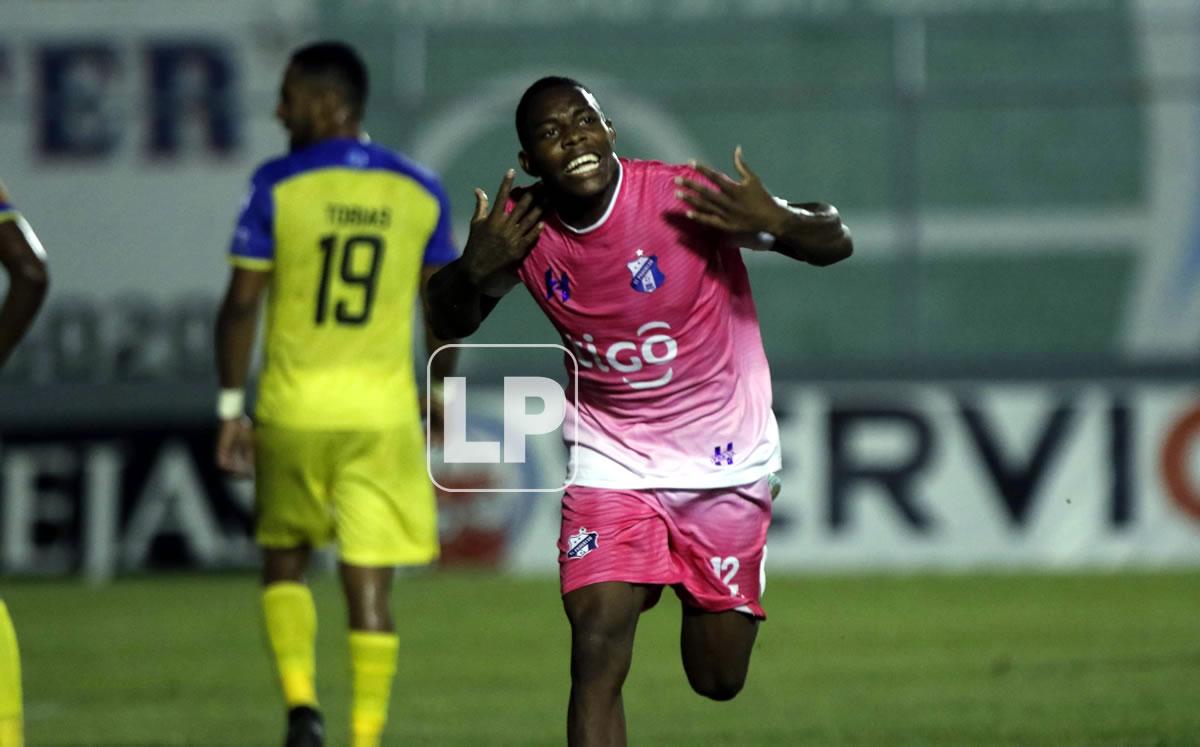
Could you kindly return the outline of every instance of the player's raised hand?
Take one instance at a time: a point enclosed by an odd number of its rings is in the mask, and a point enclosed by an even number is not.
[[[504,177],[497,192],[495,204],[489,212],[487,195],[480,189],[475,189],[476,207],[471,222],[470,231],[462,257],[468,277],[477,284],[497,271],[510,269],[528,254],[536,243],[544,224],[540,221],[542,210],[531,191],[526,191],[515,203],[511,212],[504,212],[512,187],[515,171],[510,169]]]
[[[736,180],[704,164],[693,163],[693,167],[717,187],[683,177],[676,177],[675,182],[680,188],[675,195],[691,207],[685,214],[695,222],[734,234],[777,233],[787,216],[787,211],[778,204],[756,175],[744,161],[740,145],[734,151],[734,165],[741,179]]]
[[[221,420],[218,433],[216,449],[216,460],[219,468],[233,476],[246,478],[253,477],[255,456],[254,437],[252,424],[249,418],[244,417]]]

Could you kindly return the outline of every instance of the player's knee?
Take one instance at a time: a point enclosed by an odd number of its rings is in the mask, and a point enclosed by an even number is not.
[[[589,661],[600,661],[620,659],[623,654],[631,650],[631,642],[625,632],[611,628],[601,628],[583,628],[573,631],[572,640],[573,658]]]
[[[703,675],[694,675],[689,673],[689,682],[692,688],[697,694],[715,701],[729,701],[736,697],[744,687],[745,681],[745,675],[740,675],[716,672],[710,672]]]
[[[603,680],[618,683],[624,679],[624,675],[628,670],[632,655],[632,639],[622,631],[617,629],[596,627],[573,630],[572,641],[571,672],[573,680]]]

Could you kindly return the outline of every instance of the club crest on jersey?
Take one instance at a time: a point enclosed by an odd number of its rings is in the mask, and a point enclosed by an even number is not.
[[[598,532],[589,532],[585,527],[580,527],[577,533],[569,537],[567,542],[568,548],[566,553],[567,559],[580,559],[598,548]]]
[[[658,259],[657,255],[644,256],[644,250],[638,249],[636,253],[638,258],[626,264],[632,275],[631,287],[637,292],[648,293],[652,292],[663,284],[665,277],[658,265]]]

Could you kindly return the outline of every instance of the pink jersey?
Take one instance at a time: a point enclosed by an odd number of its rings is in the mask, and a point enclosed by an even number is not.
[[[705,179],[690,167],[621,158],[616,194],[606,214],[594,225],[578,231],[550,217],[537,244],[519,268],[519,277],[575,354],[580,374],[577,401],[569,402],[564,433],[579,436],[569,455],[575,484],[592,487],[705,489],[753,483],[781,466],[777,423],[771,410],[771,382],[748,278],[738,247],[727,236],[694,223],[685,216],[687,205],[676,197],[675,176]]]

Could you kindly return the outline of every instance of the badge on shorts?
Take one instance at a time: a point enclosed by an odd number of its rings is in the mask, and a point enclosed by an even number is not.
[[[598,548],[598,532],[590,532],[582,526],[577,533],[568,538],[568,549],[566,554],[568,559],[580,559]]]

